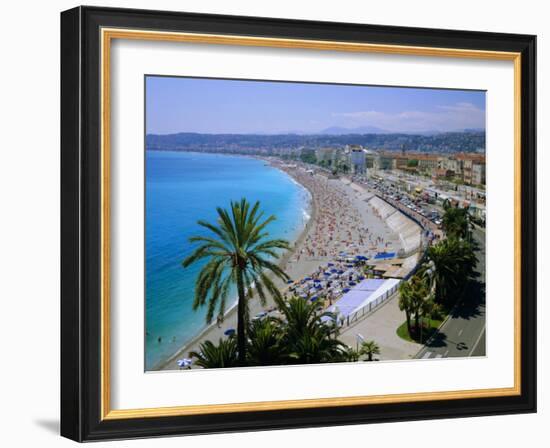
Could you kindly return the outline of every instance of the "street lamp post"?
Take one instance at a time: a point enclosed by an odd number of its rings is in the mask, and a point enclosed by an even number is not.
[[[365,340],[363,336],[359,333],[357,333],[356,336],[356,349],[358,352],[359,348],[359,343],[361,340],[361,343],[365,342]]]

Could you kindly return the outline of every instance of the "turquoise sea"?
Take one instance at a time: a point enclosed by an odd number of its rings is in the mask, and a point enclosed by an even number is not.
[[[179,347],[196,335],[205,327],[205,309],[192,311],[194,281],[202,264],[197,264],[185,270],[180,263],[194,248],[188,241],[189,236],[208,233],[207,230],[197,225],[198,218],[215,222],[217,206],[228,207],[231,200],[238,200],[244,196],[251,202],[259,200],[266,215],[274,214],[278,219],[269,226],[270,236],[293,240],[298,236],[306,221],[310,198],[308,192],[284,173],[267,165],[264,161],[246,157],[184,152],[146,151],[146,230],[145,241],[146,273],[146,294],[145,303],[146,317],[145,368],[150,371],[159,363],[176,352]]]

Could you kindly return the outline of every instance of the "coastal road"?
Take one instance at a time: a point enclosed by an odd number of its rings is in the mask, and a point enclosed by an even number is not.
[[[485,231],[476,227],[472,233],[479,246],[477,271],[480,275],[468,292],[472,299],[469,304],[455,307],[439,330],[425,346],[419,351],[415,357],[424,359],[433,358],[479,356],[486,356],[485,342],[486,307],[485,301]]]

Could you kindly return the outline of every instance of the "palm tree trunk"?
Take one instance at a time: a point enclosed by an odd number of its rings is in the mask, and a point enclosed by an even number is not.
[[[407,326],[407,330],[410,336],[411,333],[411,321],[410,314],[407,310],[406,315]]]
[[[245,318],[245,295],[243,278],[242,271],[238,269],[237,278],[238,306],[237,340],[238,356],[239,365],[244,366],[246,362],[246,340],[245,329],[246,325]]]

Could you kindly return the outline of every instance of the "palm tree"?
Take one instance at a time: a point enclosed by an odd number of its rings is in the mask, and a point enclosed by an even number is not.
[[[362,355],[367,355],[367,361],[373,361],[373,355],[378,354],[380,354],[380,349],[376,342],[372,340],[368,341],[366,341],[362,343],[360,351],[361,356]]]
[[[288,339],[297,339],[305,333],[313,333],[319,325],[326,326],[320,319],[320,314],[323,308],[318,304],[308,300],[296,297],[291,297],[285,302],[278,303],[279,310],[283,315],[286,337]]]
[[[247,334],[248,338],[247,353],[247,365],[253,366],[280,365],[285,357],[285,348],[281,343],[282,335],[281,328],[274,319],[257,320],[250,323]]]
[[[226,340],[220,339],[217,346],[208,340],[200,344],[199,352],[193,351],[189,353],[191,357],[197,358],[196,365],[205,368],[216,368],[235,367],[238,365],[237,350],[237,345],[234,337],[230,337]]]
[[[260,203],[256,202],[253,207],[244,198],[237,202],[231,202],[229,211],[217,206],[218,219],[216,225],[200,220],[198,224],[212,232],[214,236],[193,236],[188,241],[202,244],[182,262],[185,268],[200,260],[209,259],[202,268],[196,280],[193,306],[195,310],[208,303],[206,322],[211,322],[217,308],[219,317],[223,318],[227,299],[232,285],[236,285],[238,298],[237,313],[238,317],[237,334],[238,357],[240,365],[245,365],[246,357],[246,331],[248,316],[247,300],[251,297],[254,288],[263,306],[266,302],[266,291],[277,300],[281,300],[281,293],[266,273],[270,272],[280,279],[289,280],[288,276],[273,260],[279,258],[281,250],[287,250],[291,247],[285,239],[270,239],[266,227],[277,218],[272,215],[264,220],[264,213],[259,211]]]
[[[442,227],[448,237],[455,237],[470,240],[471,233],[469,215],[467,208],[447,207],[442,219]]]
[[[318,331],[312,333],[305,333],[301,335],[299,339],[293,341],[289,348],[290,349],[289,356],[289,364],[310,364],[321,363],[340,362],[347,361],[347,352],[345,344],[336,339],[331,339],[326,332]]]
[[[398,304],[400,311],[404,311],[406,315],[407,329],[408,333],[411,334],[411,310],[412,298],[413,292],[411,286],[408,281],[403,281],[399,286],[399,299]]]
[[[428,320],[428,329],[431,329],[431,322],[435,317],[439,317],[440,313],[441,313],[441,309],[440,305],[435,302],[433,294],[430,294],[427,299],[423,301],[420,311],[423,322],[426,317]],[[420,342],[423,343],[423,334],[421,329]],[[420,328],[423,329],[423,324]]]
[[[356,350],[352,347],[348,347],[345,351],[345,355],[346,361],[351,362],[358,362],[361,355],[360,351]]]
[[[405,311],[407,322],[407,328],[409,335],[412,335],[411,318],[414,316],[415,325],[414,326],[415,334],[418,334],[420,327],[420,319],[422,307],[429,292],[429,289],[426,281],[424,277],[417,273],[411,277],[408,281],[402,282],[399,288],[400,295],[398,304],[401,311]]]
[[[334,320],[334,315],[329,312],[322,312],[322,306],[300,298],[293,297],[286,302],[279,301],[278,305],[283,317],[281,321],[283,329],[283,337],[281,343],[287,352],[288,364],[305,364],[346,361],[346,346],[335,337],[335,329],[331,324]]]
[[[415,334],[418,335],[420,330],[420,318],[422,314],[423,307],[424,307],[429,293],[429,289],[425,278],[419,275],[415,275],[409,280],[412,286],[413,292],[412,308],[415,316]]]
[[[454,302],[462,293],[468,281],[476,276],[475,267],[477,264],[477,258],[471,244],[466,241],[455,238],[448,238],[435,245],[428,248],[427,254],[429,259],[433,261],[435,268],[435,275],[434,273],[435,284],[436,302],[448,306],[452,306]]]

